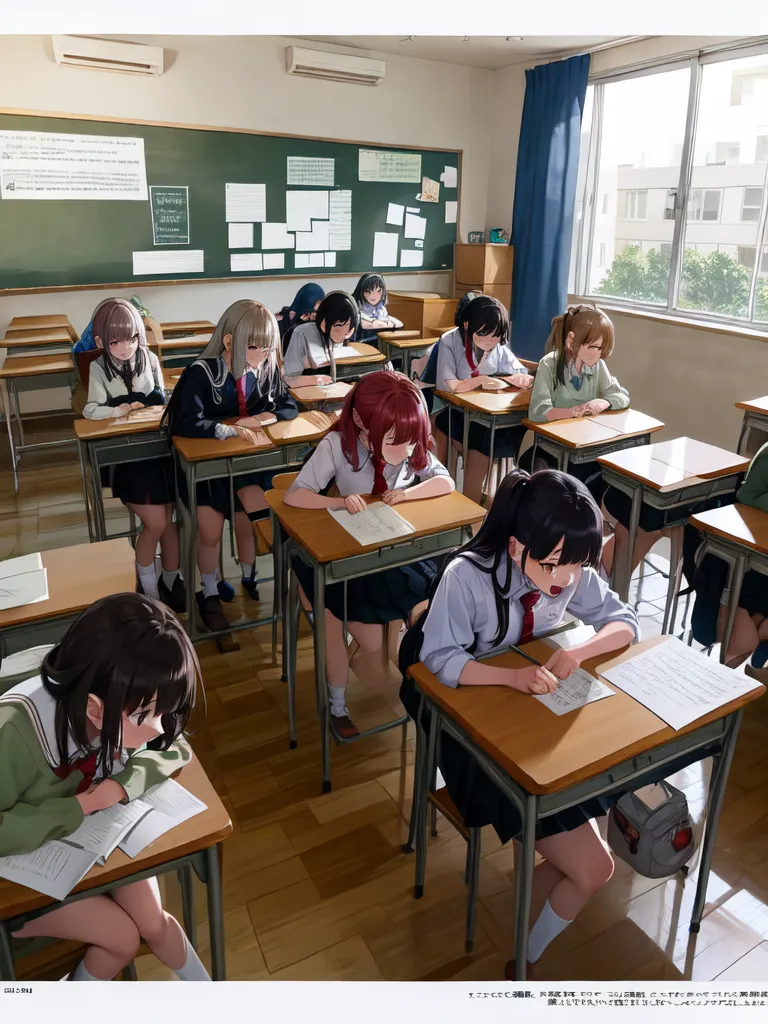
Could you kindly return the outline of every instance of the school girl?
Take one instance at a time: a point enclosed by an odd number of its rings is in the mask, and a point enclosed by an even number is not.
[[[0,856],[26,853],[75,832],[88,814],[134,800],[190,762],[192,753],[182,734],[194,709],[196,688],[203,683],[195,650],[177,619],[159,603],[141,594],[117,594],[92,604],[44,659],[39,675],[17,684],[0,697]],[[26,924],[14,934],[16,938],[51,937],[89,944],[86,953],[68,979],[76,981],[109,981],[137,955],[142,937],[158,958],[185,981],[211,980],[177,920],[163,910],[157,879],[152,877],[54,910]]]
[[[387,297],[387,291],[385,282],[382,276],[376,273],[363,274],[357,284],[353,293],[353,297],[358,305],[360,312],[360,321],[361,335],[363,339],[374,336],[374,331],[390,329],[398,329],[403,327],[403,323],[389,314],[386,307]]]
[[[341,291],[327,293],[317,309],[314,322],[297,326],[292,333],[285,357],[285,374],[288,385],[295,388],[306,386],[330,384],[334,376],[335,368],[334,350],[355,339],[360,323],[358,305],[348,293]],[[331,367],[331,374],[317,374],[317,370],[324,367]]]
[[[436,380],[437,390],[450,391],[459,394],[478,389],[503,390],[509,385],[523,389],[529,388],[534,381],[508,346],[509,330],[509,313],[497,300],[485,295],[479,295],[467,303],[459,318],[461,322],[455,329],[441,336],[438,350]],[[487,473],[490,455],[490,429],[479,424],[471,424],[469,435],[469,450],[465,458],[465,494],[477,503],[481,500],[483,482]],[[516,459],[526,428],[519,426],[504,429],[496,433],[494,441],[494,457]],[[435,419],[438,458],[443,462],[447,459],[449,410],[445,408]],[[459,452],[463,436],[463,416],[455,408],[450,415],[452,442]]]
[[[582,483],[563,473],[547,469],[529,476],[518,469],[506,476],[477,535],[448,564],[429,603],[419,650],[412,649],[419,622],[405,636],[401,650],[401,669],[420,659],[446,687],[504,686],[529,694],[547,694],[589,658],[619,650],[639,637],[638,618],[632,607],[620,601],[595,571],[601,551],[602,523],[599,509]],[[534,872],[529,962],[536,963],[548,944],[572,922],[584,904],[613,874],[613,860],[592,819],[608,812],[610,801],[601,796],[538,822],[536,849],[544,859]],[[451,796],[470,827],[492,824],[503,843],[520,836],[520,812],[507,800],[460,747],[443,734],[440,768]],[[566,612],[595,627],[596,635],[584,643],[554,652],[545,665],[506,670],[476,660],[482,655],[514,645],[521,645],[561,624]],[[413,718],[419,711],[413,681],[405,678],[400,697]],[[514,980],[514,963],[509,963],[505,975]]]
[[[361,378],[347,398],[337,424],[319,444],[285,495],[285,503],[296,507],[319,509],[347,509],[352,515],[367,508],[363,495],[372,494],[390,505],[447,494],[455,487],[449,475],[429,451],[429,418],[418,387],[401,374],[390,371],[375,371]],[[437,566],[427,561],[371,574],[347,583],[348,629],[364,654],[374,654],[382,648],[383,624],[407,619],[414,608],[426,597]],[[343,584],[334,584],[326,588],[327,677],[329,685],[332,722],[337,735],[347,739],[359,733],[347,710],[345,699],[349,665],[343,628],[344,610]],[[314,591],[313,571],[297,558],[292,566],[300,584],[302,601],[312,604]],[[333,480],[340,497],[328,497],[326,491]]]
[[[316,311],[325,294],[323,289],[319,284],[309,282],[302,286],[296,294],[290,306],[284,306],[276,315],[280,331],[280,335],[283,342],[283,353],[285,350],[285,335],[292,328],[302,323],[314,321]]]
[[[608,410],[620,410],[629,407],[629,394],[610,373],[605,361],[614,348],[614,330],[612,322],[600,308],[589,305],[570,306],[566,312],[552,321],[552,330],[547,343],[547,352],[538,365],[532,391],[528,417],[534,422],[550,422],[555,420],[597,415]],[[601,500],[605,488],[599,466],[595,461],[570,465],[569,472],[584,482],[597,501]],[[521,468],[531,470],[532,447],[521,459]],[[546,464],[555,465],[554,458],[538,448],[537,455]]]
[[[147,348],[145,328],[142,318],[133,304],[125,300],[114,298],[102,302],[93,314],[92,329],[95,342],[102,352],[89,367],[88,397],[82,413],[86,418],[98,420],[125,417],[147,406],[165,404],[163,375],[157,356]],[[173,517],[175,495],[173,467],[170,456],[123,464],[115,466],[111,484],[112,491],[140,520],[143,528],[136,542],[137,588],[148,596],[161,599],[176,612],[184,612],[186,605],[185,588],[179,572],[179,550],[178,529]],[[163,572],[157,577],[155,569],[155,554],[159,545]]]
[[[254,431],[279,420],[293,419],[299,413],[295,402],[290,398],[282,374],[279,331],[274,315],[259,302],[245,298],[232,304],[221,317],[207,347],[196,361],[185,369],[168,404],[167,417],[171,436],[225,439],[237,436],[254,443]],[[235,508],[230,507],[229,479],[222,478],[197,485],[197,558],[202,578],[202,589],[196,596],[202,620],[211,632],[228,628],[221,605],[218,574],[219,555],[224,519],[233,515],[244,591],[258,601],[255,541],[252,522],[262,517],[267,508],[263,491],[270,486],[273,473],[256,472],[237,475],[234,480]],[[180,477],[181,498],[188,503],[184,478]]]

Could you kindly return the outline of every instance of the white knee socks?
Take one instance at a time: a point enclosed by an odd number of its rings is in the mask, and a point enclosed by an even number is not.
[[[201,573],[202,585],[202,590],[204,597],[218,597],[218,572],[215,571],[211,573]]]
[[[73,972],[69,975],[69,980],[74,981],[90,981],[92,982],[104,980],[95,977],[90,974],[85,967],[83,959],[77,965]]]
[[[157,586],[157,580],[154,562],[147,566],[142,566],[137,561],[136,565],[139,581],[145,595],[155,599],[159,597]]]
[[[337,717],[342,717],[347,713],[345,699],[346,687],[337,687],[328,685],[331,713]]]
[[[536,963],[551,942],[573,922],[562,919],[553,911],[548,900],[547,900],[541,913],[530,933],[527,958],[530,963]]]
[[[181,981],[210,981],[211,979],[199,957],[184,933],[184,938],[186,946],[187,954],[186,960],[183,966],[174,972]]]
[[[172,590],[176,580],[176,577],[180,575],[180,570],[168,570],[162,569],[161,576],[168,590]]]

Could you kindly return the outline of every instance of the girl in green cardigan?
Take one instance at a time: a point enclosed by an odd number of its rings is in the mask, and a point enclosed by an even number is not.
[[[45,658],[39,675],[16,685],[0,697],[0,856],[30,852],[48,841],[68,836],[78,828],[85,815],[134,800],[190,762],[192,753],[182,734],[192,711],[201,677],[197,655],[177,619],[161,604],[143,595],[124,593],[102,599],[86,610]],[[178,922],[163,910],[157,879],[150,878],[55,909],[23,926],[15,937],[45,936],[89,943],[89,948],[69,980],[110,980],[135,957],[142,937],[157,956],[183,980],[211,980]]]

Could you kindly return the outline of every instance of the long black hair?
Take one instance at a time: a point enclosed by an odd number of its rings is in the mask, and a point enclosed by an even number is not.
[[[358,305],[366,301],[365,296],[366,292],[379,288],[382,290],[382,296],[380,302],[386,305],[387,299],[387,288],[383,277],[377,273],[368,273],[361,276],[353,292],[353,297]]]
[[[344,291],[328,292],[318,307],[315,318],[315,323],[321,336],[323,348],[325,355],[330,361],[332,357],[333,344],[331,340],[331,330],[333,326],[349,323],[350,331],[354,331],[353,338],[357,335],[360,324],[360,314],[358,305],[354,298]]]
[[[555,549],[562,538],[563,544],[559,564],[597,567],[602,549],[602,519],[599,509],[585,485],[575,478],[555,470],[542,470],[531,475],[516,469],[504,478],[483,523],[475,537],[460,549],[457,556],[466,559],[491,578],[494,590],[498,624],[494,645],[501,643],[507,632],[509,624],[509,594],[512,578],[512,559],[509,553],[509,541],[512,536],[523,545],[521,569],[524,573],[528,556],[540,562]],[[500,567],[502,571],[502,582],[497,578]],[[481,564],[490,560],[491,566]]]
[[[506,345],[508,341],[510,332],[509,314],[505,307],[497,300],[489,296],[480,294],[468,302],[461,312],[460,321],[458,327],[462,343],[468,338],[472,339],[475,334],[485,337],[489,336],[498,337],[500,345]],[[473,344],[476,359],[481,359],[484,353]],[[457,318],[460,311],[457,307]],[[467,324],[466,331],[463,325]]]
[[[63,765],[70,761],[69,739],[71,735],[76,745],[75,751],[98,749],[98,766],[105,778],[110,774],[115,757],[121,746],[122,715],[146,706],[156,697],[156,713],[162,716],[163,733],[146,745],[152,750],[166,750],[185,728],[193,711],[198,686],[204,698],[200,665],[192,643],[176,617],[161,603],[140,594],[124,593],[106,597],[94,603],[76,619],[61,641],[46,655],[41,667],[41,675],[45,689],[57,702],[55,725],[59,756]],[[104,714],[99,747],[94,749],[87,732],[86,717],[88,698],[91,693],[102,701]]]
[[[472,301],[480,296],[482,293],[470,291],[464,294],[457,304],[454,320],[455,325],[461,329],[466,318],[465,315],[467,308]]]

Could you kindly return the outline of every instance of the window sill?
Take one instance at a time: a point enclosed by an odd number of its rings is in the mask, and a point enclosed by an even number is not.
[[[714,333],[752,339],[768,343],[768,324],[765,325],[765,330],[760,330],[753,327],[729,324],[706,320],[680,314],[671,314],[667,311],[659,312],[616,305],[607,302],[601,301],[600,297],[578,297],[569,296],[569,303],[588,302],[594,302],[609,314],[615,314],[669,324],[684,328],[699,330],[704,330]]]

